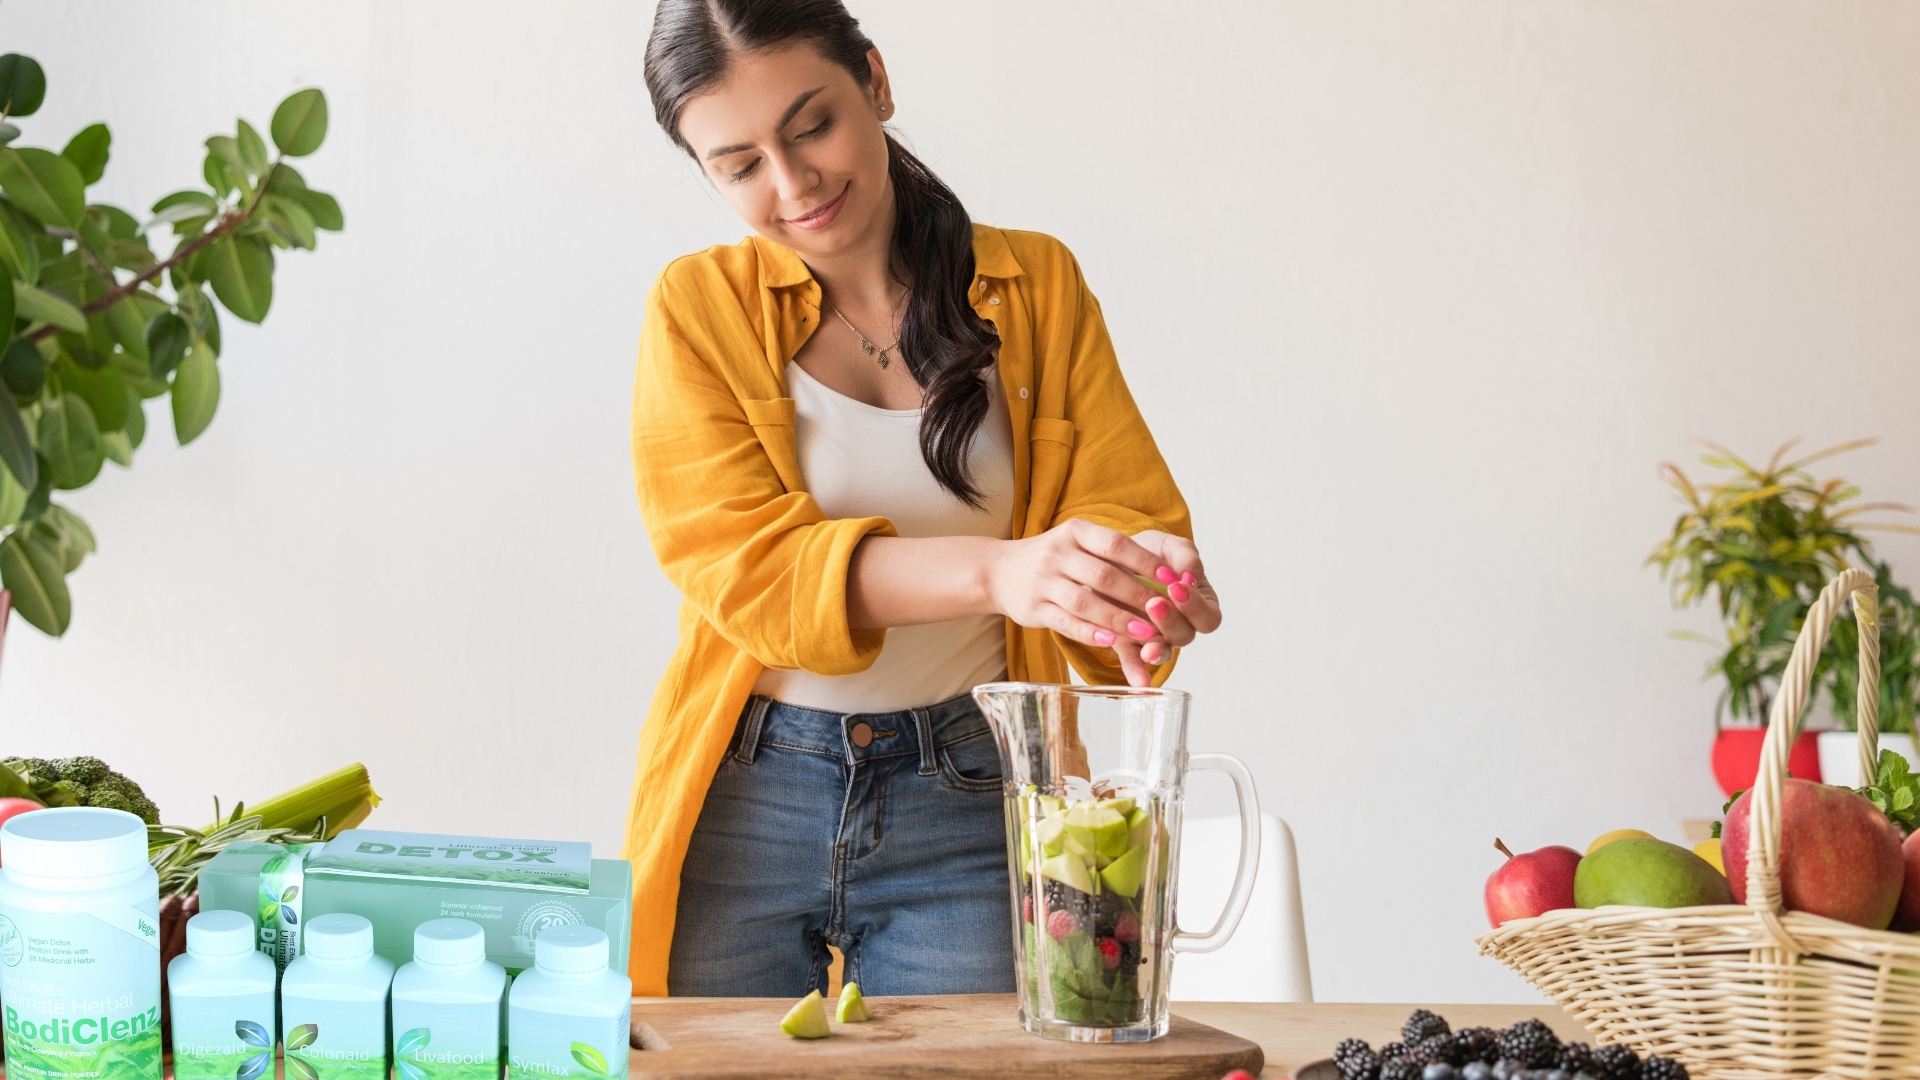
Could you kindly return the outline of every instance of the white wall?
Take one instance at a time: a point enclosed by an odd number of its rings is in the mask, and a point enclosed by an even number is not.
[[[1176,681],[1198,695],[1194,746],[1243,754],[1299,838],[1317,992],[1325,1000],[1531,1000],[1531,991],[1473,950],[1493,835],[1525,848],[1635,825],[1678,839],[1678,820],[1718,809],[1706,764],[1713,690],[1696,679],[1705,651],[1664,636],[1704,619],[1673,614],[1644,557],[1676,510],[1653,470],[1707,435],[1760,455],[1785,438],[1885,440],[1843,464],[1874,496],[1918,501],[1920,179],[1920,7],[1887,3],[1523,2],[856,0],[899,81],[900,126],[985,222],[1050,231],[1074,246],[1103,301],[1132,385],[1189,497],[1230,622],[1187,658]],[[115,469],[74,499],[103,548],[74,579],[76,625],[57,643],[15,620],[0,686],[0,749],[104,755],[142,777],[173,820],[201,821],[210,796],[257,797],[351,759],[370,764],[392,826],[579,837],[617,846],[639,719],[673,641],[675,593],[654,568],[633,500],[626,445],[631,360],[645,287],[669,257],[742,232],[653,126],[638,69],[649,17],[642,3],[75,4],[11,0],[0,8],[0,44],[42,60],[52,88],[25,141],[58,147],[81,124],[105,118],[117,136],[103,196],[136,209],[197,177],[202,138],[310,83],[328,90],[334,126],[305,174],[342,199],[349,229],[283,261],[273,313],[262,329],[229,327],[220,417],[196,446],[175,450],[163,414],[130,476]],[[1920,573],[1920,547],[1889,542],[1897,562]]]

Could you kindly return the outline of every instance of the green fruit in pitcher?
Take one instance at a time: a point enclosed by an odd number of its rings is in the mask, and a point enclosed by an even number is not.
[[[1100,882],[1111,892],[1117,895],[1130,898],[1136,895],[1144,882],[1147,868],[1147,848],[1143,847],[1133,847],[1099,872]]]
[[[1093,879],[1086,862],[1070,853],[1063,853],[1044,860],[1040,868],[1040,877],[1057,881],[1069,887],[1090,895],[1095,892]]]
[[[1610,842],[1579,861],[1574,876],[1575,905],[1582,908],[1618,905],[1671,908],[1735,903],[1728,880],[1697,854],[1683,847],[1655,839],[1631,838]]]
[[[837,1005],[835,1019],[840,1023],[866,1022],[872,1019],[872,1013],[866,1004],[857,983],[848,982],[842,988]]]
[[[1130,828],[1126,814],[1110,806],[1111,800],[1079,802],[1069,807],[1065,818],[1067,835],[1090,853],[1111,858],[1120,855],[1126,850]]]
[[[830,1033],[823,999],[818,990],[814,990],[790,1009],[780,1023],[780,1031],[794,1037],[804,1039],[824,1038]]]
[[[1049,814],[1038,822],[1034,833],[1048,856],[1060,854],[1064,849],[1066,822],[1066,815],[1064,809]]]

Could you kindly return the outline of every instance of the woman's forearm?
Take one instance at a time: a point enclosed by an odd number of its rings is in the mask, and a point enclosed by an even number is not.
[[[851,629],[874,629],[908,626],[997,613],[988,586],[989,565],[1009,541],[973,536],[913,538],[869,536],[858,545],[848,568],[847,609]]]

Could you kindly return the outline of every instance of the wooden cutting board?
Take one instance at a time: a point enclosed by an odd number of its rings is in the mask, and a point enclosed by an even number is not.
[[[1216,1080],[1237,1067],[1258,1075],[1264,1059],[1258,1044],[1175,1015],[1168,1036],[1148,1043],[1121,1045],[1073,1043],[1036,1037],[1019,1026],[1015,994],[868,998],[875,1019],[867,1023],[833,1025],[833,1035],[821,1040],[798,1040],[780,1033],[778,1023],[793,1003],[785,999],[643,999],[633,1005],[636,1048],[629,1059],[633,1080],[836,1078],[996,1078],[1066,1080],[1122,1076],[1134,1080]]]

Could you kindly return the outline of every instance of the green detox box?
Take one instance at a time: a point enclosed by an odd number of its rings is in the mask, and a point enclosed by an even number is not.
[[[254,920],[266,952],[290,930],[319,915],[341,912],[363,915],[373,924],[376,952],[400,966],[412,960],[413,933],[420,924],[445,917],[472,920],[486,931],[487,959],[515,973],[533,965],[535,936],[550,925],[587,925],[603,930],[610,940],[612,969],[624,974],[628,963],[632,889],[630,865],[622,860],[591,859],[589,844],[397,832],[351,829],[299,858],[268,861],[286,849],[264,844],[231,845],[201,871],[201,908],[246,911]]]

